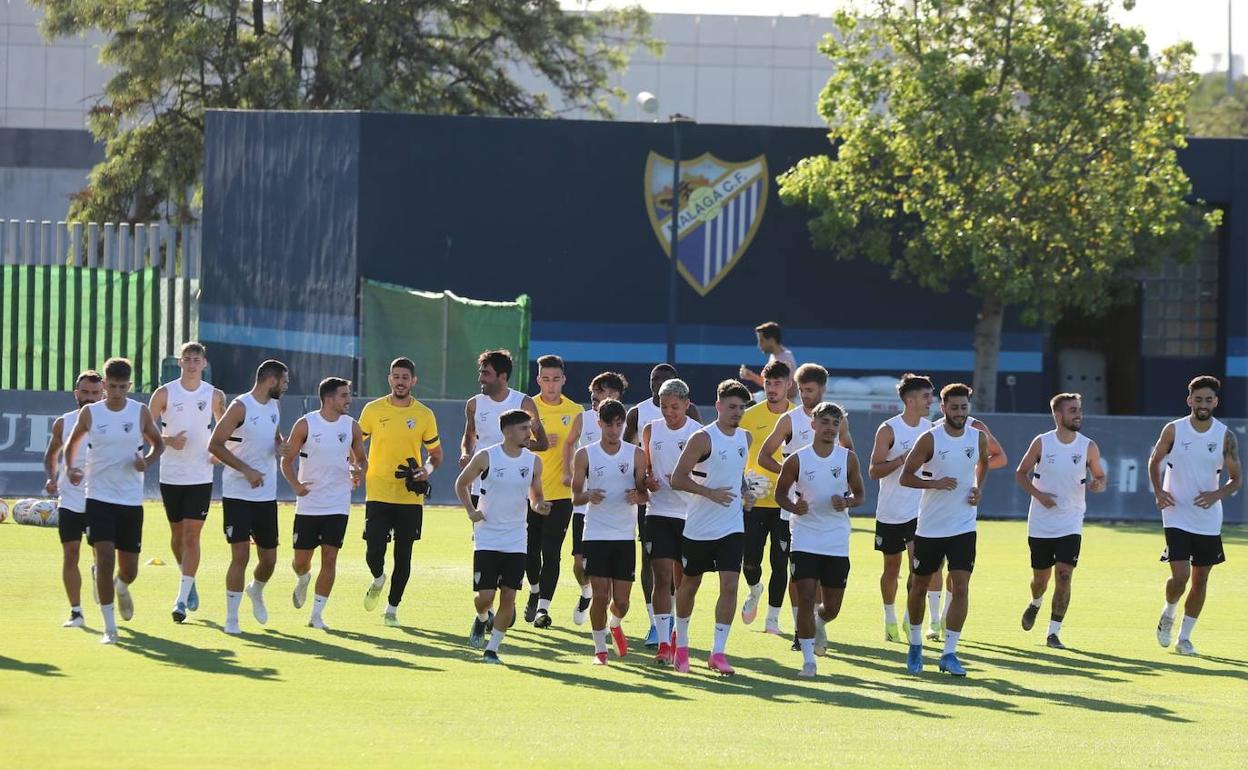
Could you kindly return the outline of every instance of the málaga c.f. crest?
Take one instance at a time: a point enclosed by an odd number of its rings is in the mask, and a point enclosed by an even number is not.
[[[647,159],[645,178],[645,200],[647,213],[657,238],[670,259],[671,218],[674,207],[678,208],[677,268],[696,291],[704,296],[721,281],[744,254],[757,231],[765,210],[769,184],[766,159],[764,155],[738,163],[726,162],[708,153],[681,162],[680,195],[674,197],[672,189],[672,160],[651,151]]]

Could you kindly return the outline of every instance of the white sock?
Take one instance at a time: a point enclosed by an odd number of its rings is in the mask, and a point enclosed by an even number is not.
[[[607,650],[607,646],[606,637],[607,633],[606,629],[592,629],[592,635],[596,653],[605,653]]]
[[[1043,596],[1039,597],[1031,599],[1030,606],[1037,608],[1041,608],[1043,601]]]
[[[940,607],[941,591],[928,591],[927,596],[928,608],[932,626],[938,625],[940,617]]]
[[[621,626],[622,619],[614,614],[609,612],[608,628],[617,628]]]
[[[768,624],[778,624],[778,619],[782,608],[769,605],[766,618]],[[796,612],[796,608],[794,608],[794,612]]]
[[[262,581],[253,577],[252,584],[256,593],[262,593],[267,585],[267,581]]]
[[[826,626],[828,621],[823,617],[823,604],[819,604],[815,606],[813,613],[814,622],[815,622],[822,626]]]
[[[904,626],[908,628],[910,624],[910,621],[908,607],[908,602],[906,608],[903,613],[903,618],[902,622]]]
[[[1179,641],[1186,640],[1190,641],[1191,633],[1197,621],[1197,617],[1192,617],[1184,614],[1181,625],[1179,637]]]
[[[114,583],[115,591],[120,594],[124,595],[129,593],[129,585],[122,580],[120,576],[116,576]]]
[[[814,638],[807,638],[805,639],[799,639],[799,643],[804,659],[804,663],[811,664],[815,663],[814,644]]]
[[[328,597],[317,594],[315,594],[312,610],[312,618],[321,618],[324,607],[328,600]]]
[[[712,652],[721,654],[725,652],[728,638],[731,628],[731,624],[724,624],[716,623],[714,627],[714,635],[713,648]]]
[[[82,607],[79,605],[72,605],[71,608],[71,613],[75,613],[82,614]]]
[[[1173,620],[1177,612],[1178,602],[1173,603],[1167,603],[1164,605],[1162,615]]]
[[[960,636],[960,632],[956,631],[947,630],[944,645],[944,654],[952,654],[956,652],[956,646]]]
[[[646,608],[647,614],[651,625],[653,626],[655,623],[655,618],[654,607],[652,603],[647,603]]]
[[[580,586],[581,597],[585,599],[592,599],[592,590],[590,584],[587,584]]]
[[[490,638],[486,646],[486,650],[497,652],[505,634],[505,630],[496,629],[491,632]]]
[[[101,604],[100,608],[104,621],[106,631],[112,633],[116,633],[117,629],[114,611],[114,603]]]
[[[672,621],[673,617],[671,613],[661,613],[655,615],[655,624],[657,633],[660,643],[665,644],[669,644],[672,632]]]
[[[677,647],[689,647],[688,635],[688,631],[690,620],[688,617],[684,618],[677,616],[675,619],[675,629],[677,641]]]
[[[550,603],[550,599],[539,599],[538,606],[538,612],[547,612],[548,614]]]
[[[540,591],[540,584],[536,583],[531,583],[529,587],[530,593],[534,594],[538,594]]]
[[[387,604],[385,612],[385,614],[397,615],[397,605]]]
[[[180,581],[180,586],[178,596],[176,602],[185,604],[188,600],[190,591],[194,584],[195,578],[192,576],[182,575]]]
[[[909,626],[909,641],[911,645],[921,645],[923,641],[922,624],[918,623]]]
[[[232,623],[237,624],[238,620],[238,612],[241,602],[242,596],[242,592],[226,591],[226,607],[227,611],[226,616],[227,624]]]
[[[386,578],[384,572],[382,575],[374,578],[372,582],[372,586],[376,588],[380,588],[384,585]]]
[[[1061,629],[1062,621],[1051,620],[1049,626],[1048,635],[1055,635],[1059,634]]]
[[[488,611],[482,611],[477,613],[477,620],[483,623],[489,619]]]
[[[885,624],[891,628],[897,622],[894,604],[884,604],[884,610]]]

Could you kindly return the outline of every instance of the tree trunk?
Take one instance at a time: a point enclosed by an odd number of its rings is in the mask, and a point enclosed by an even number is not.
[[[992,412],[996,410],[997,383],[1004,305],[998,297],[988,295],[984,297],[976,322],[974,334],[974,351],[975,355],[973,380],[975,412]]]

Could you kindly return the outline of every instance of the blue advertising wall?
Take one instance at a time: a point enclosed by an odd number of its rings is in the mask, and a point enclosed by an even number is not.
[[[294,364],[294,388],[307,393],[321,376],[353,372],[358,280],[368,278],[482,299],[511,299],[523,292],[533,297],[532,356],[555,352],[567,359],[570,389],[578,397],[592,375],[610,367],[638,383],[628,398],[641,398],[649,367],[664,358],[668,260],[656,226],[667,213],[653,198],[670,174],[673,129],[666,124],[526,120],[367,113],[208,113],[205,171],[203,329],[222,386],[242,390],[260,359],[273,354]],[[760,366],[751,328],[764,320],[779,321],[799,361],[817,360],[842,377],[921,370],[942,383],[970,377],[976,299],[959,290],[939,295],[891,280],[883,267],[813,251],[806,226],[808,212],[780,205],[774,178],[802,158],[831,151],[824,131],[805,128],[692,125],[684,127],[682,158],[694,162],[685,174],[711,180],[724,169],[766,168],[747,182],[763,182],[718,208],[722,215],[685,242],[703,250],[703,275],[679,281],[679,342],[676,364],[702,401],[741,364]],[[1229,255],[1223,273],[1222,351],[1213,360],[1141,360],[1141,414],[1181,412],[1184,384],[1197,371],[1229,376],[1222,411],[1243,416],[1248,372],[1248,232],[1245,201],[1243,142],[1198,140],[1182,155],[1198,195],[1227,208]],[[1048,332],[1007,317],[1000,364],[999,410],[1042,411],[1057,381]],[[681,262],[696,274],[698,255],[681,251]],[[453,351],[470,358],[480,351]]]

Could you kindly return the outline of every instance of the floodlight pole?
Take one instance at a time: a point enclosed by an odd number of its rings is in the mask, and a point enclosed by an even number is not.
[[[669,117],[673,130],[673,165],[671,214],[668,287],[668,308],[666,338],[666,362],[676,366],[677,324],[678,253],[679,237],[679,214],[681,207],[680,182],[681,151],[681,123],[694,123],[692,118],[677,113]]]

